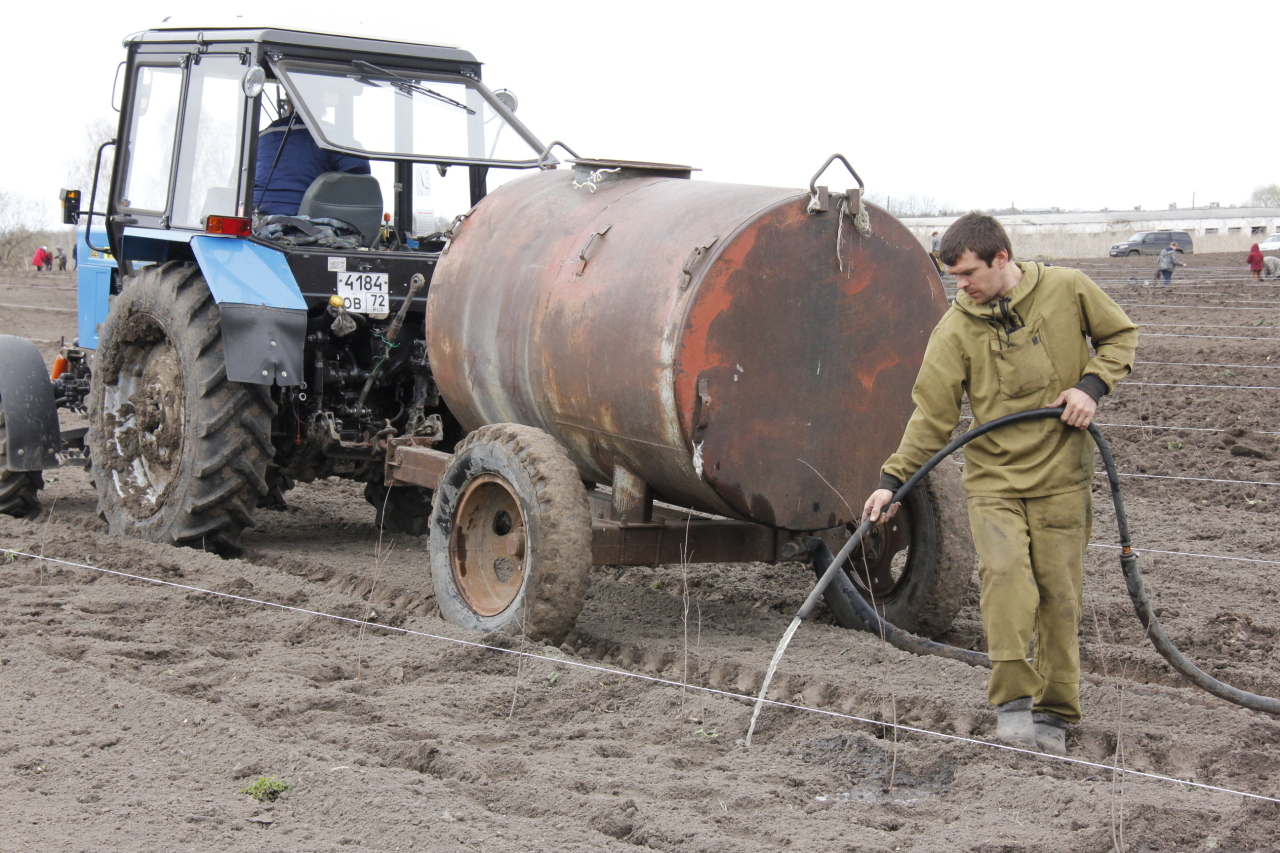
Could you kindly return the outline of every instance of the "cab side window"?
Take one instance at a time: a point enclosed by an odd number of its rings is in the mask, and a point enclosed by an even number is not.
[[[136,72],[132,113],[129,131],[127,173],[121,185],[122,193],[119,204],[122,209],[162,212],[167,208],[171,170],[183,80],[183,70],[177,66],[144,66],[139,67]]]
[[[237,56],[207,56],[192,67],[182,137],[173,209],[173,224],[178,227],[203,228],[203,218],[210,214],[239,215],[238,195],[242,133],[246,101],[241,89],[241,80],[246,69]]]

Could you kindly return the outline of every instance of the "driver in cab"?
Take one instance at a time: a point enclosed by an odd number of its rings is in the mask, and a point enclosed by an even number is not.
[[[261,132],[259,137],[255,170],[254,207],[262,215],[282,214],[292,216],[297,215],[304,194],[318,176],[329,171],[367,175],[371,174],[369,162],[363,158],[340,154],[320,148],[290,102],[281,101],[280,116]]]

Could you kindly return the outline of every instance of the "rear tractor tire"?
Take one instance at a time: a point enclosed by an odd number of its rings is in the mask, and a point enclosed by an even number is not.
[[[101,343],[91,381],[89,441],[92,473],[101,512],[112,533],[163,543],[187,545],[228,555],[237,553],[242,529],[254,525],[253,512],[268,489],[266,470],[274,452],[269,429],[276,410],[268,387],[234,382],[227,380],[219,310],[198,267],[188,263],[173,262],[147,268],[129,281],[115,301],[100,334]]]
[[[910,492],[893,518],[871,529],[844,564],[845,575],[887,623],[919,635],[935,639],[949,628],[965,596],[973,574],[976,559],[967,517],[967,509],[958,466],[945,459]],[[827,604],[841,627],[862,629],[866,627],[840,590],[832,583],[824,593]],[[840,539],[829,543],[835,552],[850,536],[843,530]]]
[[[36,516],[40,509],[38,493],[44,486],[42,471],[10,471],[7,467],[8,444],[3,401],[0,399],[0,514],[21,518],[30,518]]]
[[[495,424],[475,430],[458,445],[435,494],[429,530],[432,575],[439,609],[446,620],[461,627],[482,632],[501,630],[559,644],[574,627],[589,587],[591,563],[591,520],[580,473],[557,442],[540,429],[514,424]]]

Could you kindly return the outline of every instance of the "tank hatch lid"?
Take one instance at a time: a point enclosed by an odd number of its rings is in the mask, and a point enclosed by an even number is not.
[[[625,160],[577,158],[568,160],[575,167],[575,179],[582,183],[590,182],[594,185],[632,178],[645,177],[660,177],[688,179],[694,171],[702,171],[698,168],[684,165]]]

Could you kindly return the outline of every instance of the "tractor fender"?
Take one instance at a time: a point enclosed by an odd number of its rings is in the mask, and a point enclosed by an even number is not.
[[[57,467],[59,463],[56,455],[61,445],[60,427],[53,387],[47,368],[36,346],[28,339],[0,334],[0,405],[3,411],[8,444],[4,457],[6,470],[33,471]]]
[[[302,383],[307,306],[284,254],[271,248],[243,239],[205,235],[191,236],[191,247],[214,299],[219,305],[228,379],[251,384],[293,386]]]

